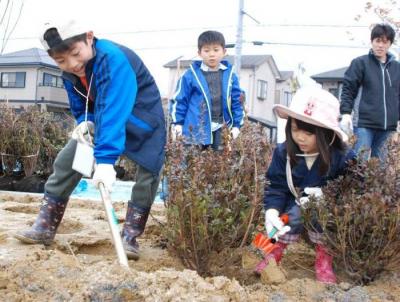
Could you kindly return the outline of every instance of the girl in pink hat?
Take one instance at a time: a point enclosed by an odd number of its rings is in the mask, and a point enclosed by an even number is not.
[[[264,260],[257,265],[256,270],[259,274],[267,266],[270,259],[274,258],[276,263],[280,263],[283,252],[287,245],[298,240],[303,230],[301,208],[308,200],[308,196],[313,195],[317,198],[322,198],[322,192],[320,188],[326,185],[327,181],[335,178],[344,173],[349,161],[355,159],[355,152],[346,148],[347,135],[339,128],[339,102],[332,94],[318,87],[307,87],[299,90],[294,96],[290,107],[275,105],[273,109],[276,115],[287,120],[286,129],[286,141],[276,147],[267,174],[268,185],[266,186],[264,200],[266,230],[268,235],[274,227],[278,230],[276,234],[277,246]],[[311,241],[316,244],[315,274],[317,280],[324,283],[336,283],[336,277],[332,267],[332,257],[322,243],[322,229],[316,221],[315,232],[308,232]],[[286,212],[289,216],[289,223],[285,227],[279,216]]]

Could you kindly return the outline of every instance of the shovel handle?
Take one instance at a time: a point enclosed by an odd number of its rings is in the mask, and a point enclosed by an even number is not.
[[[124,267],[129,268],[128,261],[125,251],[123,247],[121,236],[120,237],[118,226],[118,220],[115,213],[114,209],[112,205],[110,196],[103,183],[99,183],[99,188],[102,199],[105,209],[107,218],[111,233],[114,245],[118,258],[120,265]]]

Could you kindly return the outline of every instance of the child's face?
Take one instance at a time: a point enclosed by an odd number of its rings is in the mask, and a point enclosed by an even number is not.
[[[372,40],[371,43],[373,52],[376,57],[380,60],[384,61],[386,60],[386,56],[391,45],[391,42],[384,36],[380,37],[378,37]]]
[[[221,46],[223,45],[217,44],[207,44],[202,47],[198,52],[199,56],[203,59],[203,61],[209,68],[213,70],[217,70],[219,67],[219,65],[226,53],[226,49]]]
[[[66,72],[74,74],[79,77],[85,76],[85,67],[88,61],[93,58],[93,51],[92,47],[93,43],[93,32],[88,32],[87,35],[86,43],[82,41],[74,43],[69,51],[54,55],[53,58],[61,70],[66,71]]]
[[[296,120],[292,119],[291,124],[291,129],[292,137],[294,141],[298,146],[301,151],[306,154],[310,154],[318,152],[317,144],[316,139],[316,135],[307,131],[298,128],[297,123],[296,125]]]

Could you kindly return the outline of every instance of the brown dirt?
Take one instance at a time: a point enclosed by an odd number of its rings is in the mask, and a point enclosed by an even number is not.
[[[313,264],[314,252],[304,243],[296,244],[289,247],[282,263],[287,281],[277,284],[265,284],[248,269],[242,268],[242,251],[224,251],[231,255],[229,263],[223,260],[226,254],[215,258],[213,265],[213,277],[202,278],[195,272],[184,268],[179,259],[168,253],[161,235],[164,209],[162,205],[155,205],[144,235],[139,239],[142,255],[140,261],[129,261],[130,271],[120,267],[117,262],[102,204],[91,201],[71,200],[53,245],[49,247],[38,245],[25,245],[13,238],[13,234],[32,225],[39,207],[40,197],[34,197],[0,193],[0,301],[208,301],[360,301],[400,301],[400,282],[399,272],[387,273],[368,286],[353,286],[341,270],[337,268],[340,284],[336,285],[323,285],[314,280]],[[119,203],[115,205],[119,221],[123,223],[126,204]]]

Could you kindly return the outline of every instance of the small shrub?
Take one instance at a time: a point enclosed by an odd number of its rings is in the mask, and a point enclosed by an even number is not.
[[[52,167],[55,157],[68,140],[68,132],[72,129],[73,121],[68,115],[64,114],[61,117],[53,113],[44,112],[40,112],[37,107],[31,106],[18,113],[12,108],[8,106],[2,106],[0,112],[0,149],[2,163],[6,174],[12,174],[14,170],[20,163],[26,176],[30,176],[34,173],[41,174],[47,177],[52,171]]]
[[[22,165],[26,175],[30,176],[35,168],[40,147],[40,134],[39,112],[35,107],[31,107],[17,115],[13,109],[8,107],[4,107],[0,116],[2,142],[1,149],[3,164],[6,173],[10,174],[17,167],[18,163]]]
[[[324,200],[323,204],[311,203],[305,212],[306,227],[311,228],[311,222],[316,217],[324,230],[324,239],[328,247],[334,255],[337,263],[354,282],[366,284],[373,280],[383,271],[400,270],[400,151],[398,145],[393,142],[389,145],[389,155],[384,165],[374,158],[367,162],[353,165],[348,174],[329,183],[324,189]]]
[[[222,151],[204,150],[197,146],[185,146],[181,140],[167,145],[167,158],[165,170],[168,180],[169,194],[167,204],[167,225],[165,229],[169,250],[177,254],[187,267],[195,270],[204,275],[210,274],[210,258],[226,248],[236,248],[248,244],[255,226],[259,221],[264,189],[264,177],[271,154],[271,146],[267,143],[265,134],[260,126],[252,126],[246,125],[238,139],[234,141],[228,142],[229,131],[224,128],[224,147]]]
[[[69,135],[75,125],[74,119],[68,113],[61,113],[43,112],[40,117],[42,138],[41,141],[41,145],[36,173],[41,175],[47,178],[53,171],[53,164],[57,155],[69,140]]]

